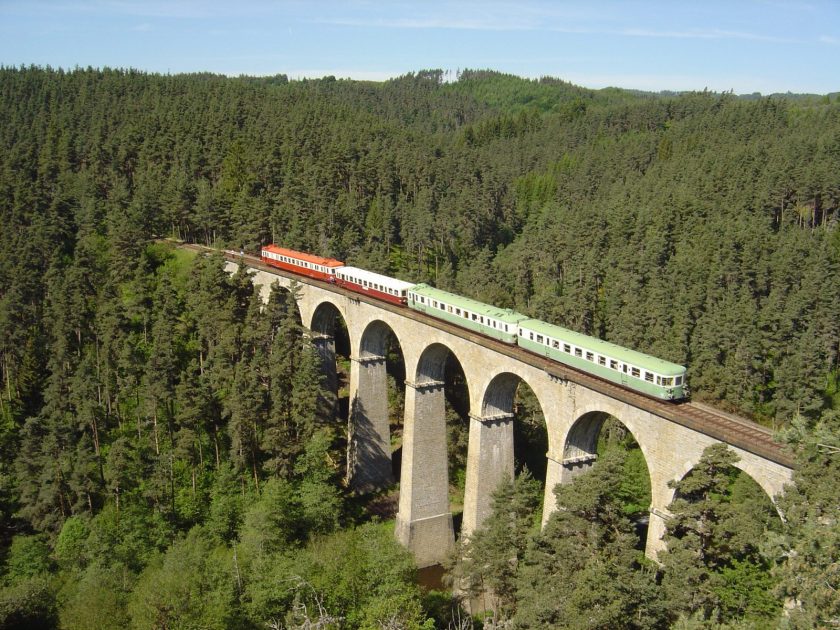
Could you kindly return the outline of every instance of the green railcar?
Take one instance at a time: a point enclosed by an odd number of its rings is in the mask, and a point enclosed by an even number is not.
[[[685,376],[686,367],[635,351],[535,319],[529,319],[518,322],[518,346],[616,383],[664,400],[677,400],[686,397],[687,391]]]
[[[505,342],[515,344],[518,332],[516,325],[527,317],[509,309],[504,309],[434,288],[424,283],[413,286],[408,292],[408,306],[413,309]]]

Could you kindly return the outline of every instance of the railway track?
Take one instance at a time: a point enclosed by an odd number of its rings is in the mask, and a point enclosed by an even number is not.
[[[747,419],[714,408],[705,404],[688,401],[678,402],[665,402],[636,392],[521,348],[462,328],[411,309],[400,307],[356,293],[326,282],[299,276],[265,264],[257,257],[232,251],[222,251],[223,257],[232,262],[245,262],[248,266],[282,276],[360,301],[420,322],[464,339],[478,343],[495,351],[541,369],[551,376],[560,380],[574,382],[620,401],[660,416],[681,425],[789,468],[793,468],[793,458],[783,445],[775,441],[771,430]],[[198,245],[177,243],[181,247],[204,253],[212,253],[220,250]]]

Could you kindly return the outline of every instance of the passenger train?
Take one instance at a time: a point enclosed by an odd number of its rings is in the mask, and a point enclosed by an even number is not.
[[[409,308],[519,347],[639,392],[664,400],[681,400],[688,396],[685,367],[529,317],[511,310],[486,304],[423,284],[414,284],[358,268],[347,266],[341,261],[272,245],[262,247],[261,259],[264,263],[289,272],[332,283],[346,289]]]

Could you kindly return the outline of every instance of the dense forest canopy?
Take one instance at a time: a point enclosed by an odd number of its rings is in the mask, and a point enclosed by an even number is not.
[[[358,518],[337,487],[341,432],[329,421],[330,395],[318,382],[317,363],[287,295],[277,290],[263,313],[245,273],[227,277],[219,259],[194,258],[152,242],[158,236],[250,250],[272,241],[498,304],[688,366],[692,395],[795,433],[802,442],[820,426],[819,445],[834,444],[840,387],[840,106],[836,97],[740,98],[728,93],[650,94],[613,89],[592,91],[552,78],[532,81],[488,71],[464,71],[452,82],[440,71],[420,71],[383,83],[194,75],[162,76],[133,70],[0,68],[0,567],[0,620],[33,619],[75,627],[152,623],[149,616],[172,610],[154,588],[189,567],[194,588],[212,593],[212,608],[183,611],[183,624],[250,627],[299,619],[308,594],[330,592],[330,601],[317,600],[351,627],[374,627],[395,610],[404,626],[423,622],[408,562],[376,526],[336,532]],[[350,550],[358,560],[356,582],[339,587],[323,558]],[[391,556],[391,588],[373,579],[375,554]],[[213,558],[236,564],[235,577],[212,574]],[[797,527],[822,511],[799,504]],[[86,615],[92,606],[109,613],[96,620]],[[811,465],[827,452],[812,445]],[[801,498],[820,493],[804,485]]]

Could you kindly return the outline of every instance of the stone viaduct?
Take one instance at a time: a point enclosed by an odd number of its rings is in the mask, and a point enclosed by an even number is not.
[[[392,483],[385,356],[389,334],[395,337],[403,353],[406,373],[404,430],[396,537],[414,553],[419,567],[440,563],[454,543],[452,515],[448,496],[448,475],[444,402],[444,367],[449,354],[454,354],[463,369],[469,394],[470,414],[468,455],[462,535],[470,535],[490,513],[490,494],[505,476],[513,476],[513,401],[520,380],[528,384],[538,399],[545,417],[548,440],[547,469],[543,522],[555,506],[552,490],[557,483],[565,483],[594,462],[596,444],[601,425],[608,416],[616,417],[631,432],[641,448],[649,470],[652,496],[646,552],[652,558],[661,547],[667,508],[674,495],[667,482],[680,479],[696,465],[704,448],[718,441],[727,442],[740,457],[737,466],[753,478],[772,499],[791,478],[791,462],[761,427],[730,417],[730,428],[706,424],[679,405],[661,403],[591,378],[543,358],[406,309],[373,300],[321,282],[296,278],[300,289],[298,303],[302,324],[310,330],[323,360],[328,379],[335,383],[335,319],[343,318],[349,338],[351,355],[348,472],[351,484],[362,491]],[[288,288],[293,277],[246,256],[254,282],[267,300],[272,282]],[[227,269],[234,272],[240,257],[228,256]]]

